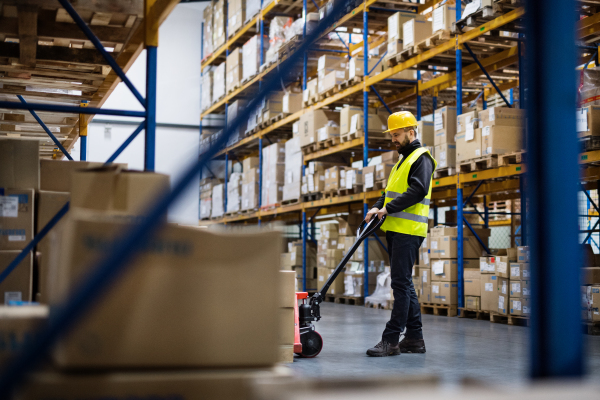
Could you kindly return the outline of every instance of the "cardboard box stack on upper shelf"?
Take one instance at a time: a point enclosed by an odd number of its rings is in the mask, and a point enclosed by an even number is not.
[[[458,305],[458,295],[456,282],[458,281],[458,264],[457,259],[458,229],[454,227],[440,226],[431,228],[428,243],[429,247],[429,251],[428,255],[431,268],[431,302],[435,304],[452,305]],[[484,250],[480,244],[467,228],[463,230],[464,235],[463,240],[463,267],[465,270],[469,268],[476,269],[479,267],[479,258]],[[475,228],[475,231],[487,247],[488,240],[491,233],[490,229],[479,229]]]
[[[213,178],[203,178],[200,182],[200,219],[210,219],[212,212],[212,199],[213,187],[224,182],[222,180]]]
[[[481,130],[479,126],[478,112],[475,110],[470,112],[462,114],[457,117],[456,140],[456,163],[457,165],[464,161],[481,157],[481,143],[482,141]]]
[[[451,29],[452,23],[456,21],[456,4],[444,4],[434,9],[432,13],[432,33],[434,34],[440,31],[447,31]]]
[[[301,291],[303,286],[303,243],[301,239],[297,241],[289,242],[287,245],[287,252],[281,254],[281,269],[286,270],[291,270],[295,271],[298,291]],[[317,285],[316,279],[317,277],[317,246],[311,241],[307,241],[306,263],[307,279],[307,288],[315,289]]]
[[[243,57],[243,63],[242,67],[243,73],[243,81],[246,81],[258,74],[260,66],[260,49],[261,51],[260,35],[255,35],[244,44],[242,49]],[[262,44],[264,55],[269,47],[268,37],[264,34],[263,46]]]
[[[230,125],[246,107],[246,100],[239,99],[230,104],[228,108],[227,119],[227,123],[229,127]],[[240,140],[244,138],[247,127],[247,122],[241,121],[237,128],[231,133],[226,146],[231,146],[236,143]]]
[[[259,157],[247,157],[242,162],[243,171],[242,180],[242,189],[241,210],[251,210],[258,209],[259,205],[258,203],[259,181]]]
[[[246,4],[245,0],[227,0],[227,12],[228,16],[227,27],[227,37],[228,39],[235,35],[235,34],[244,24]]]
[[[275,143],[263,148],[263,178],[262,182],[261,207],[265,207],[278,205],[282,201],[285,167],[285,147],[284,143]]]
[[[224,62],[217,66],[214,70],[213,75],[212,103],[212,104],[217,103],[220,99],[224,97],[226,92],[225,87],[226,63]]]
[[[317,92],[322,95],[331,91],[340,84],[348,79],[348,70],[347,65],[348,63],[345,58],[337,57],[328,55],[324,55],[319,58],[318,65],[318,75]]]
[[[425,17],[421,15],[417,15],[416,17],[407,21],[403,23],[402,27],[403,33],[403,49],[407,49],[411,48],[420,42],[431,36],[432,28],[432,21],[427,21]]]
[[[391,57],[402,51],[403,47],[403,36],[404,32],[403,27],[404,23],[415,18],[417,14],[406,12],[398,12],[388,18],[387,52],[386,59]]]
[[[220,183],[213,186],[212,191],[212,199],[211,214],[211,218],[215,218],[224,216],[225,211],[224,198],[224,184]]]
[[[435,111],[434,116],[434,142],[435,148],[434,153],[434,157],[438,163],[437,169],[447,168],[455,166],[456,152],[455,138],[457,125],[456,122],[456,107],[447,106]]]
[[[241,172],[232,172],[230,175],[227,187],[227,201],[226,208],[225,212],[229,214],[232,213],[239,212],[241,209],[241,196],[242,174]]]
[[[205,111],[213,104],[212,99],[212,90],[213,74],[212,67],[207,68],[209,69],[204,70],[202,75],[201,102],[201,111]]]
[[[226,62],[226,93],[228,94],[232,92],[237,88],[241,87],[241,82],[243,78],[243,55],[242,48],[239,47],[232,50],[227,57]]]
[[[387,181],[391,171],[395,165],[399,160],[399,154],[396,150],[385,152],[381,155],[381,162],[367,166],[362,169],[363,189],[365,192],[375,190],[383,190],[387,185]]]
[[[333,121],[335,122],[340,120],[340,113],[318,109],[316,110],[312,110],[301,115],[298,127],[298,135],[300,139],[300,147],[306,147],[312,145],[318,142],[318,138],[317,134],[319,129],[328,125],[329,121]]]
[[[299,138],[296,134],[292,139],[288,140],[285,144],[285,182],[284,182],[282,199],[285,203],[294,200],[299,200],[301,196],[302,176],[303,156],[299,142]]]
[[[217,0],[213,2],[213,45],[214,49],[218,49],[224,44],[226,40],[225,25],[225,14],[226,0]]]
[[[481,148],[482,155],[504,154],[521,151],[524,147],[523,140],[525,117],[524,110],[504,107],[492,107],[479,112],[479,118],[482,129],[481,134],[482,139]]]

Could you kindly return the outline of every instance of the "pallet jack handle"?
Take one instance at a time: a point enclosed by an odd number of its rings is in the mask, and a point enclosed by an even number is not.
[[[323,301],[328,290],[363,241],[381,227],[387,217],[385,215],[380,219],[375,215],[368,223],[363,220],[360,226],[357,230],[357,239],[341,261],[327,280],[321,290],[317,292],[311,297],[310,302],[311,305],[318,305]]]

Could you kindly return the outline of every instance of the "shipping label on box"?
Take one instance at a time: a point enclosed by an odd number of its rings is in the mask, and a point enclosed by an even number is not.
[[[22,250],[33,239],[34,231],[34,190],[5,189],[0,197],[0,250]]]

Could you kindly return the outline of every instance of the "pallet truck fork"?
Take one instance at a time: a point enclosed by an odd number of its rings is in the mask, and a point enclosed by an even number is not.
[[[317,332],[313,323],[321,319],[320,310],[320,305],[324,300],[326,294],[332,284],[358,248],[365,239],[379,228],[384,222],[386,217],[379,219],[375,216],[368,224],[364,220],[357,231],[357,239],[320,290],[311,296],[307,304],[308,293],[304,292],[296,292],[295,317],[295,337],[294,352],[304,358],[314,358],[321,352],[323,345],[323,340],[320,334]],[[298,304],[301,299],[302,303]]]

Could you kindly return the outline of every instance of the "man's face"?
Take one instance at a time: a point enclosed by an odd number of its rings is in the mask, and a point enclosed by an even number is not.
[[[411,138],[411,133],[414,132],[413,130],[405,131],[404,128],[402,128],[391,131],[390,133],[392,141],[396,147],[398,152],[411,143],[412,139]]]

